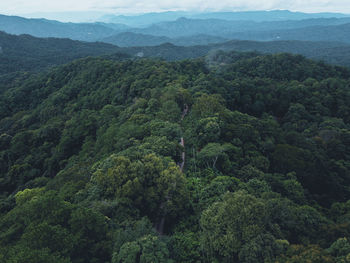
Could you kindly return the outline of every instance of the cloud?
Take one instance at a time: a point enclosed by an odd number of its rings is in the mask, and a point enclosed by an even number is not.
[[[346,12],[350,13],[350,6],[347,0],[265,0],[261,1],[255,0],[169,0],[73,0],[61,0],[57,1],[39,0],[0,0],[0,13],[19,13],[42,12],[77,11],[104,11],[127,12],[145,12],[171,10],[187,10],[191,11],[198,10],[230,10],[234,11],[255,10],[289,9],[295,11],[317,12],[321,11],[338,12]]]
[[[93,6],[102,9],[107,9],[137,11],[150,11],[173,10],[191,10],[189,11],[198,10],[230,10],[234,11],[257,10],[290,9],[288,10],[314,12],[325,11],[350,12],[350,6],[348,0],[267,0],[260,1],[258,0],[178,0],[129,0],[128,1],[122,0],[103,0],[98,1],[96,0]]]
[[[229,9],[234,11],[245,10],[259,10],[272,9],[277,6],[276,2],[277,3],[282,1],[269,0],[265,1],[243,0],[234,0],[236,1],[228,0],[175,0],[155,0],[151,1],[139,0],[131,0],[127,1],[119,0],[115,0],[111,1],[96,1],[95,7],[100,7],[108,9],[113,9],[117,10],[120,9],[127,10],[150,11],[173,10],[191,10],[189,11],[198,10],[225,10]]]

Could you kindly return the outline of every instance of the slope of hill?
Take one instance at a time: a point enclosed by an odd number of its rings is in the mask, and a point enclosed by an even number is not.
[[[158,46],[142,47],[133,47],[121,48],[120,51],[136,57],[156,57],[165,59],[170,61],[194,58],[204,56],[210,52],[214,52],[219,50],[230,51],[254,51],[264,53],[277,53],[286,52],[296,54],[300,54],[316,60],[323,60],[326,62],[338,65],[350,66],[350,45],[336,42],[322,42],[300,41],[276,41],[264,42],[252,41],[235,40],[217,44],[183,47],[174,45],[170,43],[162,44]]]
[[[117,60],[127,58],[128,56],[137,58],[144,57],[156,57],[171,61],[178,60],[201,57],[206,55],[210,52],[219,50],[234,51],[255,51],[265,53],[276,53],[287,52],[297,54],[301,54],[307,57],[328,62],[333,64],[350,66],[350,45],[333,42],[282,41],[263,42],[249,41],[230,41],[222,43],[206,45],[187,46],[179,46],[169,43],[165,43],[157,46],[129,47],[118,47],[113,45],[102,43],[92,43],[75,41],[67,39],[47,38],[37,38],[27,35],[16,36],[0,32],[0,74],[19,71],[29,71],[43,69],[52,66],[66,63],[74,59],[89,56],[96,56],[107,55]],[[170,41],[181,44],[198,42],[215,41],[216,37],[212,38],[207,36],[194,36],[174,39],[170,39]],[[131,36],[130,41],[137,41],[133,38],[140,36],[128,33],[124,35]],[[160,38],[151,37],[152,41]],[[167,40],[167,38],[162,39],[160,40]]]
[[[0,15],[0,30],[8,33],[17,35],[22,34],[29,34],[38,37],[46,37],[69,38],[74,40],[91,41],[95,41],[101,38],[109,36],[118,33],[118,31],[102,24],[74,23],[62,23],[57,21],[42,19],[28,19],[20,17],[14,16],[10,16]]]
[[[228,41],[228,39],[223,37],[208,35],[202,34],[198,34],[200,35],[194,35],[174,38],[169,42],[175,44],[173,45],[184,46],[195,46],[202,45],[215,44],[224,42]]]
[[[200,46],[191,46],[189,47],[177,46],[170,43],[165,43],[157,46],[133,47],[127,47],[121,48],[121,52],[128,54],[135,57],[142,57],[161,58],[168,61],[185,60],[183,59],[197,58],[205,55],[212,49],[210,45]]]
[[[271,55],[223,53],[211,58],[212,66],[204,59],[170,62],[148,59],[119,62],[98,58],[81,59],[44,73],[26,74],[0,95],[0,261],[6,263],[18,262],[62,263],[217,262],[346,262],[350,249],[349,235],[350,231],[350,110],[349,69],[327,65],[289,54]]]
[[[104,38],[99,41],[112,44],[122,47],[126,47],[145,46],[154,46],[169,42],[170,42],[171,39],[167,37],[161,36],[156,36],[129,32],[126,32]]]
[[[18,71],[29,71],[41,69],[56,65],[67,63],[75,59],[90,56],[97,56],[110,54],[119,52],[119,48],[110,44],[102,43],[93,43],[74,41],[69,39],[47,38],[38,38],[27,35],[21,35],[19,36],[7,34],[3,32],[0,32],[0,45],[1,49],[0,56],[0,74]]]
[[[339,42],[350,43],[350,23],[345,24],[326,26],[319,26],[305,27],[296,29],[280,30],[276,30],[261,32],[254,31],[252,32],[245,32],[235,33],[230,35],[231,38],[251,40],[269,41],[274,40],[296,40],[319,41],[334,41]]]
[[[161,36],[147,35],[139,33],[126,32],[104,38],[99,41],[112,44],[122,47],[128,47],[153,46],[160,45],[166,43],[171,43],[178,46],[185,46],[204,45],[223,42],[227,41],[227,39],[220,37],[216,36],[204,35],[193,35],[185,37],[172,38]]]
[[[111,14],[105,15],[99,18],[98,20],[103,22],[110,23],[119,23],[127,25],[131,27],[146,27],[152,24],[167,21],[174,21],[178,18],[193,14],[191,13],[179,11],[167,11],[169,12],[149,13],[137,15],[128,15],[130,16],[122,15],[115,15]]]
[[[230,41],[220,44],[214,45],[213,47],[223,50],[248,51],[254,51],[266,53],[279,53],[284,52],[296,54],[300,54],[309,58],[317,60],[323,60],[329,63],[346,66],[350,66],[350,45],[342,43],[334,42],[322,42],[300,41],[271,41],[267,42],[247,41],[238,40],[236,41]]]

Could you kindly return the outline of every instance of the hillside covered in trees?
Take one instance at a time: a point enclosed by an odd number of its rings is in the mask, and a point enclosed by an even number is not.
[[[39,38],[28,35],[11,35],[0,31],[0,75],[5,75],[10,73],[18,75],[18,72],[37,72],[70,62],[75,59],[83,58],[89,56],[105,56],[105,58],[121,61],[130,58],[136,59],[143,57],[163,59],[168,61],[172,61],[196,58],[205,56],[209,53],[216,54],[222,51],[258,52],[271,54],[284,52],[296,54],[300,54],[308,58],[324,61],[335,65],[350,66],[350,45],[342,43],[332,42],[288,41],[277,41],[263,42],[238,40],[228,41],[221,43],[214,43],[216,40],[208,36],[203,35],[190,37],[186,37],[175,39],[175,44],[168,43],[157,45],[161,42],[153,42],[155,37],[143,35],[125,33],[130,43],[139,43],[141,46],[133,47],[120,47],[112,44],[120,44],[120,42],[110,44],[98,42],[92,43],[68,39],[50,38]],[[210,42],[214,44],[189,46],[202,41],[204,43]],[[148,46],[148,40],[157,46]],[[1,77],[0,82],[7,78]],[[141,40],[146,36],[147,41]],[[190,42],[195,38],[196,42]],[[182,46],[186,43],[188,46]]]
[[[66,263],[237,262],[244,263],[277,262],[281,263],[312,262],[349,262],[350,255],[350,69],[308,60],[297,54],[262,55],[255,53],[226,53],[220,52],[203,58],[173,62],[148,59],[117,61],[105,58],[84,58],[42,73],[30,73],[7,79],[0,92],[0,263]]]
[[[28,35],[19,35],[21,36],[11,35],[0,31],[0,75],[10,73],[21,71],[36,71],[46,69],[50,67],[71,62],[72,60],[89,56],[97,56],[114,54],[119,52],[119,48],[113,45],[102,43],[92,43],[70,40],[72,39],[46,38],[39,38]],[[121,56],[125,58],[129,56],[125,55]]]

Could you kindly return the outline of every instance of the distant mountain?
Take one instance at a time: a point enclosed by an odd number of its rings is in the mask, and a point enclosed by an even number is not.
[[[156,23],[167,21],[174,21],[181,17],[189,17],[195,14],[193,13],[182,11],[170,11],[168,12],[161,12],[157,13],[155,12],[128,16],[126,15],[117,15],[109,14],[102,16],[97,20],[101,22],[112,23],[119,23],[127,25],[131,27],[145,27],[150,25]]]
[[[232,12],[220,12],[202,13],[190,16],[193,18],[210,19],[239,20],[249,20],[258,22],[267,21],[275,21],[296,20],[301,20],[317,18],[339,18],[350,17],[350,15],[346,14],[338,13],[329,13],[325,12],[321,13],[312,13],[294,12],[287,10],[272,10],[270,11],[254,11]]]
[[[208,45],[200,46],[193,46],[187,47],[181,46],[177,46],[170,43],[165,43],[157,46],[135,47],[129,47],[121,48],[121,52],[126,53],[132,56],[141,58],[146,57],[161,58],[169,61],[173,61],[194,58],[205,56],[211,49],[212,51],[213,47]]]
[[[168,60],[178,60],[194,58],[204,56],[211,52],[223,50],[224,51],[253,51],[263,53],[282,53],[284,52],[303,55],[306,57],[318,60],[322,60],[328,63],[336,64],[337,65],[350,66],[350,45],[334,42],[322,42],[300,41],[275,41],[265,42],[249,41],[235,40],[223,43],[207,45],[203,45],[184,47],[178,46],[168,43],[157,46],[149,47],[137,47],[121,48],[121,52],[126,53],[132,56],[141,57],[159,57]]]
[[[93,43],[74,41],[69,39],[47,38],[38,38],[27,35],[16,36],[0,32],[0,74],[18,71],[28,71],[44,69],[51,66],[63,64],[75,59],[90,56],[106,56],[118,60],[130,57],[140,58],[145,57],[155,57],[162,58],[166,60],[179,60],[200,57],[219,50],[230,51],[255,51],[263,53],[278,53],[285,52],[297,54],[301,54],[307,57],[328,62],[334,64],[350,66],[350,45],[336,42],[285,41],[258,42],[256,41],[243,41],[239,40],[207,45],[186,46],[179,46],[169,43],[165,43],[157,46],[129,47],[119,47],[105,43]],[[190,41],[186,38],[180,38],[175,41]],[[209,36],[196,36],[204,39]]]
[[[256,24],[255,22],[249,21],[248,22],[244,21],[239,22],[214,19],[190,19],[182,17],[175,21],[169,22],[163,22],[152,25],[146,28],[138,29],[134,29],[133,32],[137,33],[141,33],[159,36],[166,36],[171,38],[187,36],[202,34],[220,36],[235,32],[241,32],[242,28],[248,24]]]
[[[98,41],[102,41],[122,46],[148,46],[157,45],[168,42],[177,45],[189,46],[190,45],[202,45],[222,42],[229,39],[256,40],[261,40],[265,41],[274,40],[295,40],[330,41],[338,41],[349,42],[349,35],[348,24],[350,24],[350,17],[334,18],[317,18],[301,20],[272,21],[257,22],[252,20],[248,21],[244,20],[225,20],[214,18],[197,19],[180,17],[175,21],[170,21],[160,22],[144,28],[132,28],[124,24],[108,23],[99,22],[97,23],[63,23],[56,21],[41,19],[28,19],[20,17],[0,15],[0,30],[12,34],[29,34],[38,37],[46,37],[69,38],[75,40],[88,41],[93,42]],[[164,17],[166,13],[161,13],[158,18]],[[141,17],[152,17],[153,13]],[[173,15],[181,13],[169,13]]]
[[[97,56],[110,54],[120,52],[120,48],[106,43],[91,43],[69,40],[71,39],[45,38],[38,38],[28,35],[22,35],[18,36],[5,33],[0,31],[0,74],[18,71],[29,71],[43,69],[52,66],[67,63],[75,59],[90,56]],[[128,55],[121,55],[122,57],[126,57]]]
[[[199,34],[197,35],[193,35],[189,36],[179,37],[171,39],[170,43],[173,43],[174,45],[187,46],[204,45],[220,43],[228,41],[229,39],[217,36],[207,35],[203,34]]]
[[[219,43],[227,41],[228,39],[216,36],[204,35],[195,35],[184,37],[172,38],[161,36],[146,35],[146,34],[128,32],[124,32],[116,35],[101,39],[100,41],[107,43],[113,44],[122,47],[132,47],[149,46],[153,46],[160,45],[165,43],[169,43],[180,46],[206,45],[208,44]]]
[[[293,12],[286,10],[276,10],[272,11],[259,11],[237,12],[189,12],[179,11],[169,12],[149,13],[130,16],[120,15],[113,15],[109,14],[101,17],[99,21],[110,23],[120,23],[135,27],[146,27],[152,24],[167,21],[174,21],[182,17],[197,19],[205,19],[236,20],[248,20],[257,22],[266,21],[300,20],[315,18],[337,18],[350,17],[348,15],[337,13],[311,13]]]
[[[137,33],[127,32],[123,32],[125,33],[122,33],[105,38],[101,39],[102,42],[109,43],[119,46],[123,47],[136,46],[154,46],[162,44],[171,41],[171,39],[167,37],[161,36],[156,36]]]
[[[109,23],[98,22],[94,23],[94,24],[103,26],[114,30],[118,32],[125,32],[131,29],[132,29],[132,28],[126,25],[118,23]],[[350,23],[350,20],[349,21]]]
[[[350,18],[327,18],[311,19],[296,21],[291,20],[287,21],[274,22],[270,21],[261,22],[249,21],[232,21],[216,19],[197,19],[179,18],[178,20],[170,22],[161,22],[142,29],[138,28],[128,30],[135,33],[139,33],[160,36],[164,36],[172,38],[202,34],[207,35],[219,36],[225,38],[234,38],[245,39],[244,33],[247,33],[249,37],[260,32],[260,36],[274,31],[272,33],[278,32],[286,30],[298,29],[317,26],[328,26],[341,25],[350,23]],[[243,33],[242,35],[235,33]]]
[[[22,15],[23,17],[32,18],[45,18],[51,20],[56,20],[62,22],[66,22],[81,23],[86,22],[90,23],[95,22],[99,18],[104,15],[105,15],[105,12],[99,11],[59,11],[55,12],[34,12],[26,13]]]
[[[0,30],[8,33],[17,35],[22,34],[29,34],[33,36],[40,37],[48,37],[69,38],[74,40],[91,41],[95,41],[101,38],[109,36],[118,33],[116,29],[102,24],[80,23],[62,23],[57,21],[42,19],[28,19],[20,17],[14,16],[10,16],[0,15]]]
[[[236,39],[257,40],[261,41],[282,40],[295,40],[318,41],[333,41],[350,43],[350,23],[346,23],[348,24],[325,26],[316,26],[300,28],[296,29],[278,30],[265,31],[261,32],[255,31],[248,32],[234,33],[228,37]]]
[[[287,53],[300,54],[312,59],[317,60],[322,60],[328,63],[346,66],[350,66],[350,45],[342,43],[334,42],[323,42],[301,41],[271,41],[267,42],[247,41],[238,40],[234,41],[229,41],[224,43],[211,46],[212,50],[241,51],[245,52],[250,51],[255,51],[265,53]]]

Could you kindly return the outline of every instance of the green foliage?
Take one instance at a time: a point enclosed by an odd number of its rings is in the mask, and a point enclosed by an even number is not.
[[[175,261],[178,262],[200,262],[201,258],[199,237],[198,233],[195,233],[188,231],[184,232],[177,232],[172,236],[172,240],[170,244],[172,249],[172,253],[174,254]]]
[[[32,191],[26,190],[17,195],[17,206],[2,218],[0,222],[1,236],[1,246],[8,249],[9,253],[5,255],[6,262],[35,262],[35,260],[42,260],[39,262],[46,262],[51,259],[55,262],[102,262],[109,257],[103,254],[109,250],[109,244],[106,236],[107,232],[107,225],[104,217],[100,214],[89,209],[80,207],[67,202],[59,198],[56,192],[52,191],[44,192],[40,189],[33,189]],[[30,251],[27,255],[24,251]]]
[[[92,178],[92,182],[95,186],[100,194],[101,198],[118,199],[129,199],[140,211],[154,220],[161,215],[162,211],[161,207],[164,202],[168,214],[174,216],[182,210],[185,204],[187,196],[184,177],[174,163],[168,163],[164,165],[165,161],[153,154],[144,156],[141,160],[132,162],[126,157],[113,155],[102,162]],[[171,200],[166,199],[171,195]]]
[[[209,258],[223,262],[230,262],[237,261],[240,252],[243,249],[244,245],[252,241],[257,236],[266,234],[266,227],[268,216],[264,202],[242,191],[238,191],[232,194],[227,194],[224,198],[222,202],[215,203],[202,213],[200,224],[202,228],[202,242],[204,251],[208,254]],[[245,256],[241,256],[242,259],[247,257]],[[249,262],[249,258],[248,261],[243,262]]]
[[[49,39],[38,38],[28,35],[22,35],[18,36],[14,35],[10,35],[0,31],[0,38],[2,48],[0,54],[1,61],[0,64],[0,75],[20,71],[36,71],[44,69],[69,62],[76,59],[88,56],[94,56],[105,55],[120,52],[119,48],[112,45],[101,43],[91,43],[75,41],[70,39],[48,38]],[[129,56],[125,54],[117,54],[113,57],[121,59],[119,60],[127,59]],[[77,31],[73,34],[77,36],[78,32]]]
[[[322,262],[328,263],[329,262],[335,262],[333,258],[327,255],[324,250],[318,246],[314,245],[311,245],[306,247],[298,245],[292,245],[288,250],[285,255],[279,258],[278,258],[276,262],[281,263],[295,263],[300,262],[304,263],[309,262],[313,263]]]
[[[0,262],[58,262],[62,263],[105,262],[347,262],[350,231],[350,131],[350,114],[349,71],[285,54],[269,56],[254,54],[228,55],[227,60],[216,58],[225,62],[208,68],[204,59],[169,63],[145,59],[121,62],[98,58],[86,58],[44,73],[11,75],[0,79],[5,84],[0,91]]]
[[[159,263],[169,263],[173,262],[169,257],[169,252],[167,248],[165,243],[161,241],[158,237],[149,235],[141,238],[136,241],[126,243],[121,247],[119,252],[117,256],[113,258],[112,262],[119,263],[123,262],[132,263],[154,263],[152,262]]]

